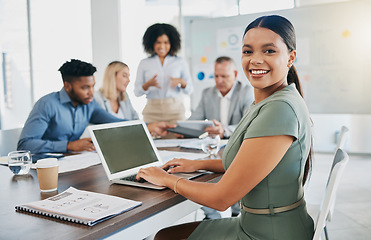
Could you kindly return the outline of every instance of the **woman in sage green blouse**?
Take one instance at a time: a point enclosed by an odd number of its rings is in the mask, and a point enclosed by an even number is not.
[[[222,160],[197,160],[175,159],[170,161],[161,168],[153,167],[139,170],[138,177],[158,185],[167,186],[192,201],[222,211],[226,209],[237,201],[241,202],[242,209],[240,217],[207,220],[170,227],[159,231],[154,239],[251,239],[304,240],[313,238],[314,224],[306,209],[303,187],[311,165],[311,122],[306,105],[301,95],[300,83],[293,64],[296,57],[296,40],[294,27],[286,18],[275,15],[259,17],[248,25],[244,33],[242,51],[242,69],[254,88],[255,102],[242,119],[229,140],[223,154]],[[190,172],[201,169],[225,173],[218,183],[197,182],[180,178],[170,174],[176,172]],[[164,170],[173,165],[168,172]]]

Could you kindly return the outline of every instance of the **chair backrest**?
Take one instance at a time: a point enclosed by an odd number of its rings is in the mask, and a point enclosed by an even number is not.
[[[337,149],[339,148],[344,149],[344,146],[349,134],[349,130],[346,126],[342,126],[342,127],[339,134],[337,141],[337,145],[336,149]]]
[[[339,147],[336,151],[326,187],[326,192],[321,204],[318,216],[314,235],[313,240],[319,240],[321,235],[322,231],[326,225],[326,224],[331,218],[335,203],[337,189],[339,185],[341,177],[345,167],[348,162],[349,158],[348,154]]]
[[[17,145],[22,129],[23,128],[14,128],[16,129],[0,130],[0,156],[7,156],[7,155],[9,152],[17,150]]]

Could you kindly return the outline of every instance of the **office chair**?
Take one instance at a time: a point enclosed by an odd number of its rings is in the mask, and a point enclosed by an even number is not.
[[[336,149],[340,148],[343,149],[344,149],[344,146],[349,134],[349,130],[346,126],[342,126],[342,127],[338,136]]]
[[[328,240],[327,228],[326,227],[327,222],[331,221],[332,216],[334,209],[336,196],[336,192],[340,182],[341,177],[345,167],[348,162],[349,158],[348,154],[339,147],[336,151],[331,169],[329,175],[325,192],[325,195],[322,201],[316,223],[315,231],[314,235],[313,240],[320,240],[322,231],[323,229],[325,234],[325,238]]]
[[[22,128],[14,128],[16,129],[0,130],[0,156],[7,156],[9,152],[17,150],[17,144],[19,139],[20,133],[21,135]]]

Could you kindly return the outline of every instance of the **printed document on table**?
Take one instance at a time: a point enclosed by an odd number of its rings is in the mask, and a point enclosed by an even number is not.
[[[168,147],[177,147],[188,148],[193,149],[202,150],[202,147],[201,147],[203,139],[194,138],[192,139],[158,139],[154,141],[157,148]],[[222,139],[220,143],[220,148],[221,148],[225,147],[228,141],[228,139]]]
[[[190,138],[192,139],[158,139],[154,140],[155,145],[157,148],[168,147],[179,147],[179,146],[193,142],[199,139],[195,138],[194,139]]]
[[[161,157],[161,159],[165,162],[167,162],[175,158],[183,158],[193,160],[205,158],[209,156],[208,154],[202,153],[181,152],[175,151],[170,151],[160,150],[159,153]]]
[[[58,160],[59,166],[59,173],[74,171],[86,168],[91,166],[96,165],[101,163],[99,156],[96,152],[82,152],[77,154],[63,157]],[[35,164],[32,164],[32,168],[36,170]]]

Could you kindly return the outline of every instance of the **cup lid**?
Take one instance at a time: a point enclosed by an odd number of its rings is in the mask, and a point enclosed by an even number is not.
[[[41,159],[37,161],[35,165],[37,169],[38,168],[45,168],[54,167],[59,165],[58,163],[58,159],[56,158],[44,158],[46,159]]]

